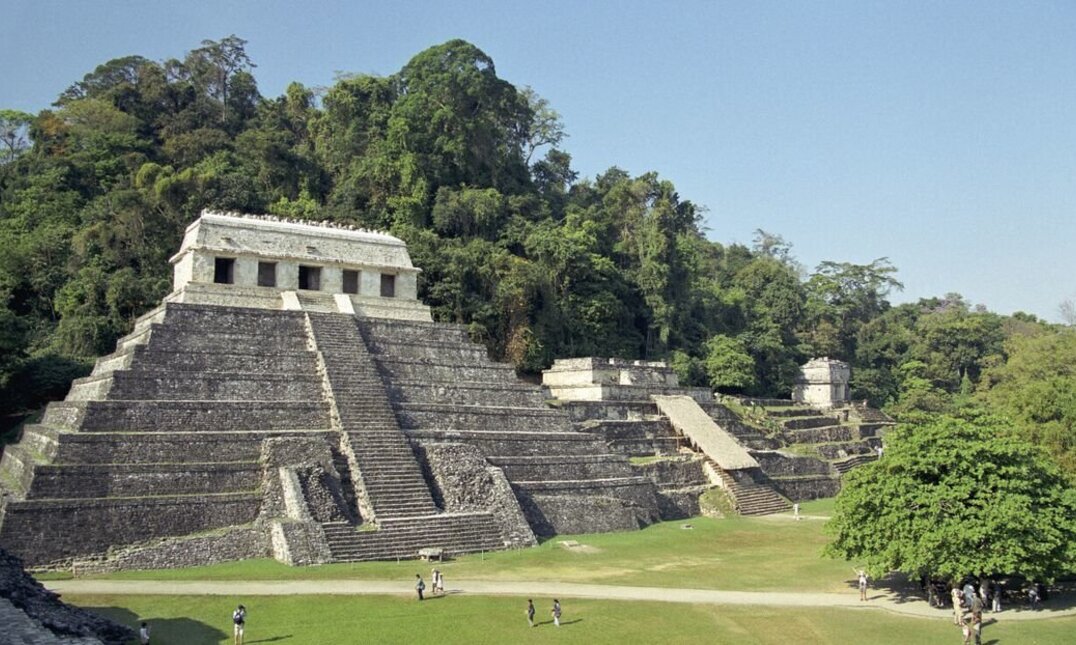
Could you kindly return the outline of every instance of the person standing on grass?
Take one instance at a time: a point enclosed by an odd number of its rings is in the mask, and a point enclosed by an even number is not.
[[[232,617],[233,621],[234,643],[236,645],[242,645],[244,637],[246,610],[244,606],[241,603],[233,613]]]
[[[951,594],[954,612],[954,624],[958,626],[962,624],[962,618],[961,603],[962,595],[960,589],[954,584]]]
[[[530,627],[535,627],[534,622],[535,608],[532,599],[528,599],[528,604],[526,610],[527,619]]]
[[[150,645],[150,627],[147,622],[142,622],[140,628],[139,635],[139,639],[140,645]]]
[[[864,569],[855,570],[858,577],[858,587],[860,594],[860,601],[867,601],[867,589],[868,577]]]
[[[425,584],[420,574],[416,574],[416,580],[415,587],[419,601],[423,601],[424,597],[423,593],[425,588]]]
[[[999,613],[1001,610],[1002,587],[996,581],[993,586],[992,603],[992,607],[991,609],[992,613]]]
[[[554,599],[552,608],[551,613],[553,617],[555,626],[560,627],[560,619],[562,611],[561,606],[558,599]]]

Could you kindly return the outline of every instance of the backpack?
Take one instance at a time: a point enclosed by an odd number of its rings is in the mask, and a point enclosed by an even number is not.
[[[245,619],[244,613],[237,609],[233,614],[233,621],[236,625],[240,625],[244,623],[244,617]]]

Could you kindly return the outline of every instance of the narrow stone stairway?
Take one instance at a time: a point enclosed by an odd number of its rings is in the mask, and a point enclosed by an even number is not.
[[[318,350],[321,354],[344,439],[342,447],[349,448],[359,473],[350,473],[359,482],[374,515],[371,519],[380,523],[389,518],[417,517],[436,513],[437,509],[408,441],[400,429],[384,388],[381,378],[369,354],[354,317],[347,315],[309,312],[308,316]]]
[[[756,481],[749,469],[738,471],[734,474],[720,468],[711,460],[712,465],[721,478],[727,491],[731,494],[738,512],[742,515],[766,515],[786,511],[791,508],[790,502],[775,491],[771,487]]]
[[[445,557],[474,552],[503,549],[506,545],[501,541],[499,529],[490,513],[461,513],[457,514],[444,514],[421,517],[382,520],[377,531],[358,531],[352,526],[342,522],[330,522],[322,525],[334,562],[346,562],[391,559],[395,558],[408,559],[416,557],[420,549],[431,548],[443,548]]]

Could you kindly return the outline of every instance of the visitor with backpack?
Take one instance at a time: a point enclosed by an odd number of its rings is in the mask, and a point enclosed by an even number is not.
[[[233,612],[232,618],[233,622],[234,644],[237,645],[242,645],[244,636],[246,612],[244,605],[240,604]]]
[[[424,594],[425,584],[420,574],[416,574],[416,582],[415,587],[419,601],[422,601],[424,598]]]

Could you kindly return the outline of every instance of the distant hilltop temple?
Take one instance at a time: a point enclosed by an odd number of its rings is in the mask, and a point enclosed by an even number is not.
[[[512,366],[491,361],[460,325],[433,323],[428,307],[417,300],[417,274],[403,241],[384,233],[262,216],[205,212],[187,229],[174,264],[174,288],[161,305],[141,317],[112,354],[99,358],[90,376],[75,381],[65,401],[50,404],[39,423],[28,426],[0,460],[0,545],[36,567],[74,567],[78,570],[174,567],[267,556],[292,564],[401,558],[532,546],[537,536],[633,529],[658,520],[697,515],[702,491],[721,486],[741,513],[768,513],[788,508],[790,501],[834,493],[841,473],[873,452],[874,427],[857,426],[779,401],[792,431],[820,445],[817,457],[782,452],[783,440],[745,421],[703,389],[682,388],[666,365],[592,358],[560,361],[546,374],[546,389],[518,380]]]

